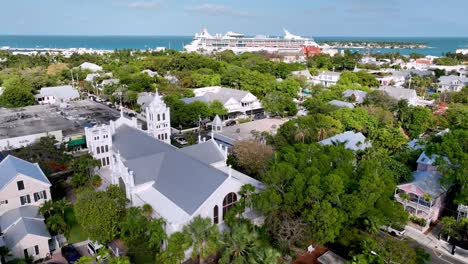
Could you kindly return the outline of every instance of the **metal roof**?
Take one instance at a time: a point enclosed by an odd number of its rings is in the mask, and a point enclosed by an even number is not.
[[[352,131],[348,131],[341,134],[339,134],[321,141],[319,143],[323,145],[329,145],[337,143],[345,143],[345,147],[348,149],[355,151],[359,150],[363,150],[371,146],[370,142],[366,142],[366,138],[361,132],[355,133]]]
[[[172,146],[157,140],[143,131],[130,127],[126,125],[122,125],[116,129],[113,139],[113,147],[116,152],[120,154],[129,170],[133,172],[135,184],[141,184],[153,181],[153,187],[190,215],[192,215],[201,205],[228,177],[228,175],[216,169]]]
[[[10,248],[14,247],[27,235],[32,235],[44,237],[50,240],[50,235],[43,220],[38,219],[26,218],[21,218],[16,224],[9,229],[7,231],[4,235],[5,244]]]
[[[17,208],[9,210],[1,215],[0,218],[0,226],[1,230],[5,230],[13,224],[20,218],[26,217],[29,218],[38,218],[43,219],[43,216],[39,214],[38,209],[39,211],[39,207],[37,206],[27,205],[29,206],[24,206]]]
[[[47,177],[46,177],[41,169],[37,163],[32,163],[13,156],[9,154],[0,164],[0,190],[4,188],[7,184],[19,174],[21,174],[35,179],[44,183],[45,184],[50,186],[51,184]]]
[[[221,87],[214,87],[216,88],[216,92],[212,91],[208,91],[202,95],[189,98],[183,98],[182,100],[186,103],[190,103],[196,101],[210,102],[216,100],[220,101],[224,104],[230,100],[232,98],[239,102],[249,94],[250,93],[246,91],[229,88]],[[204,89],[209,87],[204,87],[206,88],[201,88],[199,89]]]
[[[79,94],[77,90],[75,89],[70,85],[66,85],[64,86],[48,87],[44,87],[40,89],[39,97],[40,96],[53,96],[57,98],[70,99],[72,99],[79,98]]]
[[[180,149],[180,151],[204,163],[209,165],[220,161],[224,161],[225,158],[217,145],[216,141],[213,139],[208,140],[208,141],[190,146]]]

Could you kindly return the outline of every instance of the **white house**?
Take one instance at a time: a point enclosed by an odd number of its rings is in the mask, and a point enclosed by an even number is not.
[[[316,75],[313,79],[314,84],[318,84],[322,85],[326,87],[330,87],[331,86],[336,85],[340,77],[341,73],[337,72],[322,71],[324,72],[320,72],[317,76]]]
[[[248,114],[259,112],[263,110],[261,103],[256,96],[249,92],[235,89],[222,87],[218,86],[213,86],[209,87],[194,89],[193,90],[195,97],[181,99],[186,103],[190,103],[196,101],[202,101],[208,103],[217,100],[221,102],[227,110],[230,117],[235,117],[239,115]]]
[[[51,199],[50,188],[51,184],[40,168],[38,164],[34,164],[9,155],[0,164],[0,245],[8,247],[15,258],[24,258],[25,255],[32,256],[35,260],[44,258],[50,253],[49,246],[50,235],[44,222],[44,218],[38,212],[39,207],[46,201]]]
[[[93,63],[87,62],[82,63],[79,67],[80,68],[83,70],[88,70],[94,72],[102,71],[103,69],[102,67],[97,65]]]
[[[441,76],[438,80],[438,87],[437,91],[440,92],[457,92],[462,91],[463,87],[468,86],[468,77],[464,77],[452,75],[448,75],[450,76]]]
[[[290,73],[294,76],[301,76],[306,78],[306,80],[311,81],[313,80],[314,76],[312,76],[308,69],[304,70],[293,71]]]
[[[39,104],[54,104],[65,103],[75,99],[78,99],[80,96],[78,91],[70,85],[64,85],[66,86],[48,87],[44,87],[40,89],[39,94],[36,95],[36,99]]]
[[[383,92],[389,96],[397,100],[407,100],[409,105],[418,105],[418,98],[415,90],[411,89],[402,88],[391,86],[383,86],[376,90],[379,90]]]
[[[221,229],[227,212],[240,198],[238,193],[244,184],[251,184],[260,189],[261,183],[227,166],[227,149],[219,145],[213,140],[201,141],[196,145],[181,149],[175,147],[156,137],[155,131],[144,131],[136,128],[136,122],[122,116],[117,120],[107,125],[96,126],[91,128],[86,128],[86,136],[90,150],[99,148],[103,145],[109,145],[107,155],[110,161],[107,167],[111,172],[111,180],[113,184],[118,184],[124,191],[133,206],[151,205],[154,211],[153,217],[162,217],[165,221],[165,231],[169,234],[179,231],[195,217],[200,216],[210,218],[214,224],[219,224]],[[160,124],[154,119],[157,115],[161,116],[169,111],[158,96],[147,109],[147,116],[153,116],[154,125]],[[95,151],[90,151],[93,156],[100,158]]]
[[[363,150],[367,148],[371,147],[371,143],[367,141],[366,137],[360,132],[356,133],[352,131],[347,131],[345,132],[326,139],[319,142],[322,145],[329,145],[342,143],[344,144],[346,149],[349,149],[354,151]]]
[[[352,109],[354,108],[354,105],[351,103],[345,101],[337,100],[333,100],[328,103],[330,104],[336,106],[340,108],[346,107]]]
[[[353,99],[356,103],[361,104],[363,103],[365,98],[366,98],[367,94],[367,92],[359,90],[347,90],[343,92],[343,97],[349,98]]]

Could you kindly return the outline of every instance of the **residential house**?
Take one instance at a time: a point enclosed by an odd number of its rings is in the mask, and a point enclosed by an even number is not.
[[[441,76],[438,80],[438,87],[437,91],[440,92],[457,92],[462,91],[463,87],[468,86],[468,77],[464,77],[452,75],[448,75],[450,76]]]
[[[293,71],[290,73],[294,76],[300,76],[304,77],[307,81],[312,81],[314,77],[314,75],[313,77],[307,68],[306,70],[303,70]]]
[[[409,105],[419,105],[419,101],[415,90],[412,89],[402,88],[391,86],[383,86],[376,90],[378,90],[383,92],[389,96],[399,101],[400,100],[407,100]]]
[[[333,100],[328,103],[330,104],[341,108],[346,107],[352,109],[354,108],[354,105],[351,103],[339,100]]]
[[[366,137],[360,132],[356,133],[352,131],[347,131],[345,132],[326,139],[319,142],[319,144],[324,145],[340,144],[344,144],[345,148],[348,149],[355,151],[362,150],[371,147],[371,143],[367,141]]]
[[[367,92],[359,90],[347,90],[343,92],[343,96],[347,98],[351,98],[354,101],[359,104],[362,104],[367,95]]]
[[[151,77],[154,77],[160,75],[155,71],[153,71],[149,69],[146,69],[140,72],[148,75]]]
[[[117,85],[121,82],[120,81],[119,79],[112,78],[114,79],[106,79],[101,82],[101,84],[99,84],[98,89],[103,90],[106,86]]]
[[[70,85],[64,85],[66,86],[48,87],[44,87],[40,89],[39,93],[35,96],[38,103],[41,104],[54,104],[65,103],[79,98],[80,96],[78,90],[74,88]]]
[[[338,81],[340,77],[341,73],[337,72],[323,71],[313,78],[313,82],[316,84],[319,84],[325,87],[329,87],[337,84]]]
[[[23,258],[27,255],[33,257],[34,260],[45,258],[50,253],[49,246],[49,241],[51,237],[47,230],[43,217],[39,213],[39,207],[46,201],[51,199],[50,188],[51,184],[38,165],[26,161],[9,155],[0,164],[0,227],[1,231],[0,238],[0,245],[5,246],[11,250],[12,257]]]
[[[462,218],[468,218],[468,206],[466,205],[460,204],[459,206],[458,204],[457,211],[457,218],[458,220]]]
[[[404,184],[398,185],[395,191],[395,199],[404,206],[406,211],[412,215],[426,220],[426,226],[421,228],[422,231],[426,230],[431,222],[435,222],[439,217],[441,210],[444,206],[444,202],[447,189],[440,184],[441,175],[437,170],[435,162],[437,155],[428,156],[424,151],[417,160],[417,170],[413,174],[413,181]]]
[[[212,139],[186,148],[179,149],[158,138],[152,130],[144,131],[137,128],[134,121],[121,116],[118,120],[109,124],[86,128],[86,134],[89,149],[94,149],[103,144],[109,144],[110,164],[104,168],[108,173],[111,182],[120,186],[133,206],[151,205],[154,211],[153,216],[163,218],[165,222],[165,230],[168,235],[181,230],[197,216],[210,218],[213,224],[219,225],[222,230],[226,214],[240,198],[239,192],[244,184],[252,184],[258,188],[262,187],[261,183],[227,166],[227,148],[223,148]],[[147,116],[156,116],[166,114],[169,110],[158,96],[147,109]],[[106,142],[101,142],[102,137],[106,137]],[[247,215],[255,215],[248,210]],[[93,156],[97,157],[95,152],[90,152]],[[154,125],[160,124],[155,121]]]
[[[195,97],[181,99],[186,103],[190,103],[196,101],[200,101],[208,103],[212,102],[216,100],[220,101],[228,111],[228,115],[231,119],[243,115],[255,113],[262,112],[263,110],[260,100],[255,96],[251,93],[246,91],[229,88],[222,87],[218,86],[213,86],[209,87],[194,89],[193,90]]]
[[[96,72],[104,70],[103,69],[102,67],[97,65],[93,63],[88,62],[84,62],[79,66],[78,67],[83,70],[88,70],[92,72]]]

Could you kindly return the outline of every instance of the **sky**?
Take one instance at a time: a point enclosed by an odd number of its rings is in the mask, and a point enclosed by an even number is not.
[[[204,28],[208,29],[210,33],[223,33],[227,31],[233,31],[251,35],[261,34],[268,35],[282,35],[283,27],[295,34],[309,36],[405,36],[413,37],[422,36],[468,36],[468,0],[292,0],[216,0],[206,1],[184,0],[0,0],[0,35],[176,35],[190,36]]]

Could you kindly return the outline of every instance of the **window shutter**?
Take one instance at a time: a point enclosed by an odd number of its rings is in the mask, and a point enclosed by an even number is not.
[[[33,196],[34,196],[34,200],[36,203],[39,199],[39,194],[38,193],[34,193]]]
[[[27,203],[31,203],[30,195],[28,193],[27,198]]]
[[[46,199],[47,199],[47,193],[44,189],[43,194],[43,198]]]
[[[34,250],[35,248],[35,255],[39,255],[39,249],[38,245],[35,245]]]
[[[26,200],[24,196],[21,196],[20,199],[21,205],[24,205],[25,204],[25,200]]]

